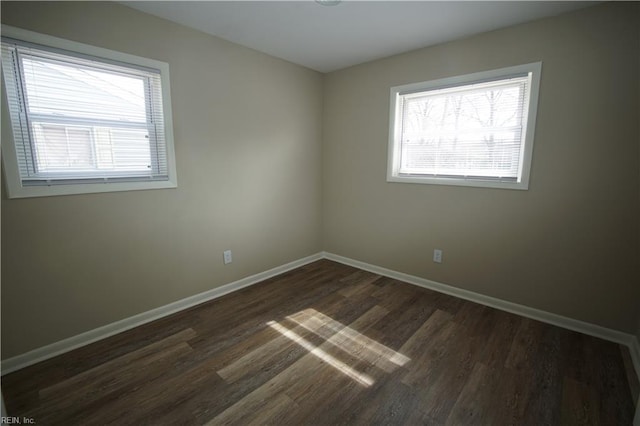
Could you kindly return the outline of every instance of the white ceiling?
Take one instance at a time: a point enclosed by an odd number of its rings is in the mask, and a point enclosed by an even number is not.
[[[321,72],[328,72],[376,59],[428,46],[589,6],[598,2],[570,1],[499,1],[495,2],[475,1],[468,2],[448,1],[363,1],[347,0],[335,6],[323,6],[311,0],[298,1],[124,1],[125,5],[205,32],[219,37]]]

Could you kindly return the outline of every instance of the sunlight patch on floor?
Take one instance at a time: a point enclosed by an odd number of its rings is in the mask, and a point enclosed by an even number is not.
[[[393,371],[396,367],[405,365],[411,359],[404,355],[391,349],[343,324],[313,309],[307,309],[296,314],[287,317],[287,319],[295,322],[308,330],[342,348],[354,348],[348,351],[359,358],[360,358],[376,364],[387,361],[395,365],[390,368],[382,368],[386,371]],[[363,351],[358,350],[363,347]]]
[[[341,372],[367,387],[372,385],[375,381],[367,375],[358,372],[343,362],[332,356],[291,330],[274,321],[269,321],[267,324],[275,330],[304,348],[312,354],[322,360],[326,362]]]
[[[386,372],[391,372],[409,362],[410,358],[368,337],[320,312],[313,309],[306,309],[295,314],[286,317],[286,319],[295,323],[325,340],[326,343],[336,347],[350,356],[357,358],[377,367]],[[294,342],[298,344],[315,356],[326,362],[344,374],[361,384],[368,387],[374,383],[374,379],[368,375],[359,372],[349,365],[333,356],[292,330],[275,321],[270,321],[266,324]]]

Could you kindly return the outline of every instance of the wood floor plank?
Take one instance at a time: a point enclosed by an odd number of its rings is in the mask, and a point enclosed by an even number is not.
[[[173,361],[190,352],[191,348],[183,342],[156,354],[133,363],[129,368],[115,371],[104,378],[96,379],[93,383],[83,385],[72,391],[67,390],[54,393],[49,393],[47,397],[42,397],[37,407],[26,412],[27,416],[36,419],[45,424],[57,424],[63,420],[68,421],[72,420],[86,422],[88,416],[87,411],[91,411],[108,404],[108,401],[118,398],[119,393],[124,389],[141,385],[149,380],[162,376],[171,365]]]
[[[373,273],[361,270],[355,270],[353,273],[348,275],[340,280],[340,282],[346,284],[346,285],[363,284],[363,285],[370,284],[381,278],[381,276],[377,274],[373,274]]]
[[[423,295],[414,291],[413,295],[406,299],[400,296],[403,301],[394,308],[396,309],[391,309],[386,321],[379,323],[373,327],[373,334],[380,343],[393,349],[401,347],[405,342],[424,322],[437,308],[429,304],[424,303]],[[388,306],[381,304],[379,305],[388,309]]]
[[[484,404],[486,400],[486,396],[489,392],[487,381],[488,367],[480,363],[476,363],[471,372],[466,383],[460,393],[447,417],[445,424],[449,426],[479,424],[490,424],[488,417],[490,414]]]
[[[66,393],[76,391],[80,388],[93,385],[99,380],[110,380],[115,375],[120,375],[125,369],[138,368],[133,364],[139,361],[152,362],[155,358],[165,356],[164,350],[175,346],[186,341],[195,336],[195,332],[191,329],[186,329],[169,337],[107,362],[84,372],[76,375],[71,378],[40,390],[40,397],[46,398],[54,394]],[[182,348],[191,349],[188,345],[176,346]]]
[[[514,369],[527,369],[531,370],[533,367],[533,354],[538,343],[541,339],[543,330],[538,322],[527,318],[521,318],[520,323],[513,340],[505,362],[506,367]]]
[[[347,421],[342,414],[345,407],[352,407],[357,406],[357,398],[366,390],[366,386],[343,374],[338,373],[332,365],[326,363],[306,377],[288,388],[285,393],[295,400],[301,410],[289,419],[290,424],[312,425],[317,424],[338,424]]]
[[[430,363],[428,369],[435,371],[429,372],[423,368],[402,381],[422,390],[419,396],[427,416],[439,422],[445,422],[449,415],[458,396],[466,384],[473,369],[477,363],[477,354],[481,351],[482,343],[478,337],[473,338],[465,335],[464,330],[460,330],[460,326],[454,324],[449,338],[459,340],[455,347],[447,346],[440,352],[442,356]]]
[[[98,403],[102,404],[114,394],[125,388],[136,385],[160,374],[178,358],[191,352],[192,348],[183,341],[194,335],[193,330],[187,329],[159,341],[110,361],[100,366],[93,368],[55,385],[40,390],[38,403],[26,412],[32,418],[38,418],[42,421],[54,421],[60,412],[64,412],[67,417],[80,416],[84,406],[94,406]]]
[[[92,413],[88,413],[82,423],[91,424],[138,424],[150,422],[151,418],[161,419],[170,412],[174,412],[189,396],[196,392],[201,392],[206,389],[215,391],[214,396],[221,396],[229,389],[208,362],[202,362],[184,371],[179,375],[170,376],[164,375],[156,377],[111,401]]]
[[[397,381],[393,383],[389,381],[385,385],[379,386],[372,392],[368,399],[369,403],[362,406],[358,411],[354,410],[353,419],[346,418],[351,424],[360,425],[369,425],[374,424],[383,425],[406,424],[417,424],[411,420],[412,413],[420,409],[415,389],[402,383]]]
[[[217,374],[229,384],[233,383],[249,375],[254,375],[261,370],[269,368],[270,369],[277,365],[283,360],[295,359],[304,354],[304,351],[293,341],[280,333],[279,335],[269,340],[252,351],[239,358],[232,363],[218,370]],[[282,326],[284,328],[317,346],[320,342],[314,334],[301,326],[296,326],[290,327]]]
[[[317,357],[311,356],[305,356],[295,363],[284,372],[280,374],[265,384],[260,386],[215,417],[210,420],[207,425],[225,424],[242,423],[250,413],[259,411],[268,404],[270,399],[285,392],[285,390],[294,384],[303,380],[309,375],[313,375],[317,370],[330,368],[327,364]]]
[[[346,326],[321,313],[314,310],[306,310],[287,318],[314,334],[344,351],[356,356],[361,360],[377,366],[385,371],[390,372],[405,364],[410,360],[401,353],[395,351],[362,334],[357,330],[362,328],[359,324],[372,324],[382,319],[388,314],[387,310],[376,305],[358,320]]]
[[[402,382],[408,385],[427,385],[434,382],[437,378],[444,370],[440,366],[445,363],[451,361],[452,349],[448,342],[455,338],[456,334],[461,332],[460,327],[451,322],[439,323],[440,316],[432,316],[434,321],[427,320],[421,329],[419,334],[427,336],[426,340],[421,340],[422,346],[420,346],[421,350],[412,350],[404,346],[400,348],[400,353],[406,353],[412,360],[406,365],[407,372],[402,378]]]
[[[495,321],[491,330],[487,330],[487,339],[483,345],[482,353],[479,360],[490,368],[504,368],[517,332],[520,325],[521,318],[515,315],[510,313],[493,310],[493,314],[495,317]]]
[[[446,425],[463,425],[474,424],[499,425],[528,424],[527,407],[528,399],[530,395],[526,379],[519,371],[502,369],[488,366],[482,363],[476,363],[467,381],[446,420]],[[535,424],[540,419],[535,419],[531,424]]]
[[[280,334],[265,324],[256,328],[249,336],[252,338],[242,338],[238,339],[232,344],[217,349],[212,349],[213,345],[210,346],[208,341],[211,340],[206,336],[199,336],[197,340],[193,340],[188,343],[197,351],[201,353],[220,369],[224,368],[233,363],[247,354],[257,349],[266,343],[278,337]]]
[[[490,385],[490,391],[485,395],[486,401],[486,409],[492,419],[491,424],[506,424],[510,425],[515,424],[531,424],[536,425],[537,419],[528,416],[527,410],[527,406],[532,388],[528,386],[529,382],[529,375],[520,371],[488,366],[489,370],[488,378]]]
[[[447,324],[451,322],[452,316],[444,311],[436,310],[405,342],[398,351],[406,356],[414,358],[426,352],[428,347],[434,345],[433,337],[438,334],[442,334],[443,329]]]
[[[638,386],[629,379],[630,358],[626,347],[452,297],[324,259],[271,278],[261,283],[2,377],[3,394],[10,415],[31,417],[40,425],[201,425],[206,424],[343,425],[363,424],[494,425],[571,425],[575,424],[630,425]]]
[[[561,415],[561,424],[582,425],[600,425],[599,404],[599,396],[594,389],[590,386],[580,383],[573,379],[565,377],[563,384],[563,389]]]
[[[563,372],[566,361],[567,348],[563,330],[540,323],[536,321],[532,326],[540,330],[539,337],[534,347],[528,349],[531,355],[526,358],[532,362],[529,386],[533,389],[538,389],[538,392],[531,392],[527,406],[527,414],[541,424],[559,424],[561,412],[560,412],[562,396]]]
[[[378,289],[373,292],[371,296],[379,300],[378,305],[387,309],[390,311],[396,311],[401,306],[414,300],[415,300],[416,296],[413,286],[401,282],[390,278],[383,278],[376,281],[374,284],[378,283],[382,283],[381,285],[377,285]]]
[[[281,425],[288,418],[296,414],[299,408],[295,402],[285,394],[279,394],[267,404],[260,411],[253,413],[253,415],[245,420],[245,424],[249,426],[272,425]]]

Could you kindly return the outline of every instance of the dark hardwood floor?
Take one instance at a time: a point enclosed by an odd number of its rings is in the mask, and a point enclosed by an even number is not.
[[[626,347],[403,283],[323,259],[243,290],[90,345],[2,377],[2,387],[9,415],[33,418],[38,425],[288,424],[571,425],[577,424],[631,425],[634,411],[632,392],[638,392],[637,378],[628,374],[629,362]]]

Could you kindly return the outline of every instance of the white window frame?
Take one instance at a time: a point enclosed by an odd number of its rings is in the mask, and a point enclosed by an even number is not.
[[[541,71],[542,65],[541,61],[527,64],[447,78],[392,87],[390,91],[390,124],[388,150],[387,181],[393,182],[480,187],[525,190],[529,189],[530,173],[533,149]],[[524,134],[520,163],[517,179],[509,181],[489,178],[467,178],[463,176],[437,176],[413,174],[409,175],[400,173],[400,159],[402,123],[401,95],[409,93],[415,93],[504,79],[529,74],[531,81],[529,92],[529,102],[525,106],[527,113],[526,128]]]
[[[123,191],[173,188],[177,188],[177,180],[173,133],[169,67],[167,63],[55,37],[9,26],[2,25],[2,35],[6,37],[48,47],[67,51],[110,61],[159,70],[162,89],[162,108],[163,112],[168,176],[167,180],[110,181],[106,180],[93,182],[69,183],[59,183],[48,185],[23,185],[19,170],[17,154],[14,141],[11,118],[9,112],[4,76],[0,78],[2,86],[2,139],[6,142],[2,144],[2,159],[4,164],[6,185],[9,198],[20,198]]]

